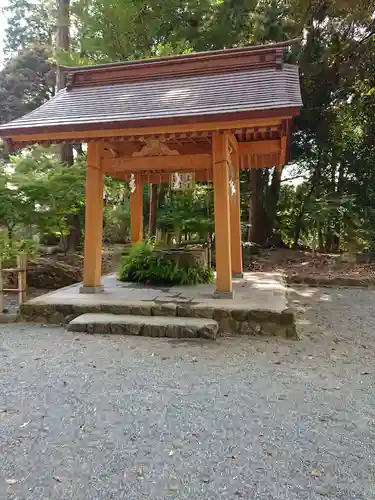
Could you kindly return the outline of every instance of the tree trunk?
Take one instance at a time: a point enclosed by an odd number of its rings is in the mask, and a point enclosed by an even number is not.
[[[339,217],[337,217],[334,228],[334,232],[332,240],[332,253],[339,253],[340,249],[340,237],[342,226]],[[341,200],[342,194],[344,192],[345,172],[345,165],[343,161],[341,161],[339,167],[337,185],[336,193]]]
[[[265,243],[266,237],[266,220],[262,197],[263,187],[263,175],[261,169],[249,169],[249,191],[250,195],[249,200],[249,241],[256,243],[261,245]]]
[[[267,203],[267,218],[266,235],[266,239],[269,240],[272,238],[275,226],[277,213],[277,208],[280,194],[281,180],[282,175],[283,167],[279,168],[274,168],[271,184],[268,190]],[[275,236],[280,236],[279,234]]]
[[[70,0],[58,0],[57,26],[56,37],[56,46],[57,52],[68,51],[70,47],[70,36],[69,32],[70,26]],[[73,146],[70,144],[61,144],[58,146],[60,161],[68,166],[72,165],[74,160],[73,155]],[[57,92],[65,88],[66,81],[65,80],[65,73],[57,65],[56,76],[56,90]]]
[[[156,226],[157,218],[156,220],[157,212],[157,206],[158,188],[157,184],[150,184],[149,195],[149,237],[152,237],[156,236]]]
[[[68,51],[70,47],[70,0],[58,0],[57,26],[56,37],[56,46],[57,52],[64,51]],[[67,241],[64,242],[64,246],[68,252],[75,252],[81,241],[81,226],[78,214],[67,214],[67,220],[69,229],[69,233],[67,237]],[[60,144],[58,147],[58,155],[61,162],[69,167],[74,164],[73,146],[70,144]],[[65,87],[65,75],[58,65],[56,73],[56,90],[59,91]]]
[[[319,251],[324,251],[324,243],[323,230],[320,224],[318,222],[318,230],[317,228],[318,234],[318,247]]]
[[[58,0],[57,24],[56,39],[56,43],[57,57],[60,53],[58,52],[69,51],[70,47],[70,0]],[[66,83],[65,78],[65,74],[58,64],[56,72],[56,90],[59,91],[64,88]]]
[[[304,212],[304,203],[302,203],[300,210],[296,218],[294,226],[294,238],[293,247],[297,247],[299,243],[300,236],[302,228],[302,223]]]

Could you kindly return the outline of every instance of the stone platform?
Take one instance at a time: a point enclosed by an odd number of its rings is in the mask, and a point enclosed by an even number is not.
[[[228,335],[239,334],[252,335],[256,334],[277,335],[290,338],[296,338],[295,321],[294,313],[288,306],[284,281],[281,274],[273,273],[245,273],[244,278],[233,279],[234,299],[213,298],[214,285],[181,286],[168,287],[146,286],[130,283],[124,283],[117,280],[115,275],[105,276],[102,280],[104,291],[97,294],[85,294],[79,293],[80,284],[70,286],[32,299],[21,306],[21,320],[55,324],[67,324],[81,314],[98,313],[144,316],[171,316],[183,318],[190,317],[212,319],[218,322],[218,335]]]
[[[146,316],[115,314],[101,313],[87,313],[79,316],[71,321],[68,325],[67,330],[87,333],[114,334],[120,334],[155,337],[186,338],[198,338],[215,340],[217,336],[218,324],[214,319],[182,317],[162,316]]]

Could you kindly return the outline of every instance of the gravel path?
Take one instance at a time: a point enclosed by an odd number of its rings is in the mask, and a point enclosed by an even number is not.
[[[60,328],[23,325],[0,325],[0,498],[10,500],[58,500],[162,499],[201,500],[236,499],[258,500],[375,499],[375,394],[374,390],[375,358],[375,291],[361,290],[301,289],[290,297],[301,312],[301,342],[272,339],[235,338],[203,343],[146,338],[87,336],[69,333]]]

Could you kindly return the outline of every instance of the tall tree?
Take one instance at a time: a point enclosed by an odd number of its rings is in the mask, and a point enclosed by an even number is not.
[[[57,61],[61,55],[69,53],[70,47],[70,0],[58,0],[57,15],[56,45]],[[70,251],[75,251],[81,242],[81,233],[80,218],[78,213],[73,213],[68,215],[69,230],[66,243],[63,245]],[[63,143],[58,146],[58,153],[60,162],[68,166],[72,166],[74,162],[73,147],[71,143]],[[65,74],[58,65],[56,73],[56,90],[60,91],[65,88],[66,83],[65,78]]]
[[[26,48],[6,61],[5,65],[0,71],[0,124],[17,118],[34,109],[42,104],[54,95],[55,89],[55,74],[52,65],[49,61],[50,52],[47,48],[35,46]]]
[[[8,0],[8,4],[6,8],[7,20],[4,43],[4,52],[9,57],[16,55],[31,47],[37,47],[39,50],[46,49],[50,50],[53,44],[55,29],[56,10],[54,0],[36,0],[32,1],[26,0]]]

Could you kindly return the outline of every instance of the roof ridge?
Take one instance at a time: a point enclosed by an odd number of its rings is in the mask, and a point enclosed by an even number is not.
[[[265,44],[252,45],[241,47],[195,52],[184,54],[147,58],[135,60],[130,60],[92,65],[82,66],[67,66],[61,65],[59,68],[65,72],[83,72],[102,69],[106,69],[137,66],[145,64],[150,65],[157,64],[163,62],[171,62],[185,60],[197,60],[208,57],[218,57],[233,54],[248,53],[267,50],[284,49],[289,46],[294,44],[300,42],[300,38],[294,38],[285,41]]]
[[[67,89],[79,87],[102,86],[112,85],[116,83],[128,83],[145,81],[175,79],[183,77],[206,75],[216,75],[224,73],[231,73],[270,68],[281,69],[283,65],[283,57],[285,48],[299,39],[295,39],[278,43],[205,52],[130,62],[75,68],[65,68],[66,72],[70,70],[67,76]]]

